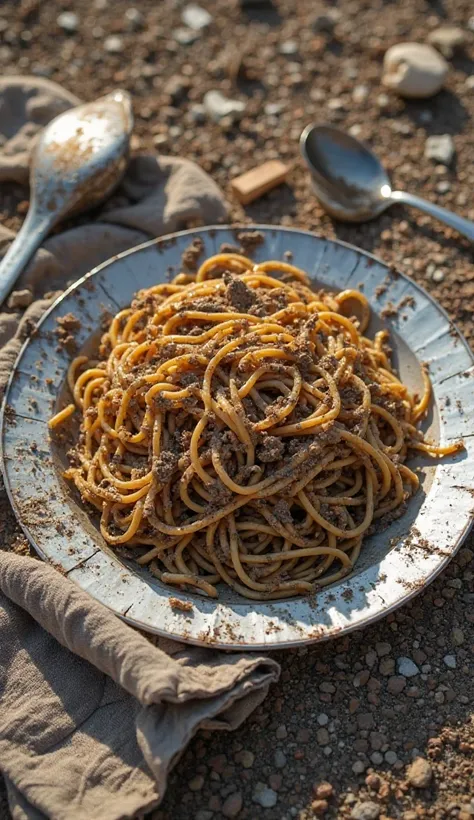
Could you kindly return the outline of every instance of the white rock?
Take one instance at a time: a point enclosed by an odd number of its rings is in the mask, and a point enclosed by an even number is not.
[[[58,15],[57,20],[57,24],[65,31],[71,33],[76,31],[79,25],[79,19],[78,15],[72,12],[65,11]]]
[[[449,654],[445,656],[444,656],[443,660],[447,667],[451,669],[455,669],[457,664],[456,663],[456,657],[453,655],[449,655]]]
[[[257,783],[251,800],[264,808],[271,808],[275,806],[278,798],[276,792],[262,783]]]
[[[445,276],[445,273],[440,269],[435,269],[431,276],[432,280],[436,283],[440,283],[444,280]]]
[[[397,670],[399,674],[407,678],[412,677],[418,675],[420,671],[416,664],[409,658],[405,657],[401,657],[397,659]]]
[[[122,52],[124,48],[124,44],[123,40],[120,36],[114,35],[110,35],[105,39],[104,43],[104,47],[106,51],[113,54],[117,54]]]
[[[205,9],[194,3],[191,3],[184,8],[181,17],[184,24],[195,31],[199,31],[209,26],[213,19],[210,13]]]
[[[297,41],[293,40],[287,40],[280,44],[279,51],[280,53],[286,56],[294,55],[298,53],[298,45]]]
[[[452,137],[448,134],[436,135],[428,137],[425,144],[424,157],[428,159],[441,163],[445,165],[450,165],[453,159],[455,151],[455,146]]]
[[[425,98],[433,96],[442,88],[449,68],[444,58],[430,45],[411,42],[405,42],[393,46],[385,52],[382,82],[386,86],[392,89],[402,96],[409,98]]]
[[[208,92],[204,96],[203,103],[206,110],[211,117],[216,121],[228,116],[237,118],[245,111],[245,103],[238,100],[233,100],[225,97],[220,91],[213,90]]]
[[[356,103],[360,103],[365,102],[368,98],[370,90],[368,85],[363,84],[355,86],[352,94],[352,98]]]
[[[132,29],[139,29],[143,25],[145,20],[144,16],[140,10],[135,7],[131,7],[126,10],[125,15],[126,20],[129,25]]]
[[[428,41],[440,51],[446,58],[451,58],[456,50],[462,49],[466,42],[466,36],[463,30],[456,26],[451,26],[443,26],[432,31],[428,36]]]
[[[196,31],[186,27],[178,27],[171,32],[175,40],[181,45],[190,45],[198,39],[199,35]]]

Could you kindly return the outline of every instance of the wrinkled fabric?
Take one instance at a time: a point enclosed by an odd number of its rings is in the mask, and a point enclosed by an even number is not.
[[[8,543],[0,551],[0,770],[5,777],[11,812],[15,820],[95,820],[117,820],[142,815],[160,803],[165,790],[168,772],[199,728],[232,730],[240,725],[265,696],[271,683],[279,677],[279,666],[271,659],[240,653],[222,653],[161,640],[160,647],[128,626],[48,564],[10,552]],[[44,242],[15,286],[16,292],[28,288],[34,301],[27,309],[0,307],[0,392],[4,389],[14,362],[34,323],[67,285],[107,258],[154,236],[189,226],[189,222],[214,223],[225,219],[226,206],[218,187],[199,167],[186,160],[148,156],[132,159],[121,187],[90,223],[56,233]],[[30,150],[42,127],[55,115],[80,101],[50,81],[19,77],[0,79],[0,182],[27,183]],[[4,253],[14,234],[0,226],[0,256]]]

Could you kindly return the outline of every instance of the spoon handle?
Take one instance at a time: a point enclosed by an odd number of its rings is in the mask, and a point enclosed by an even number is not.
[[[39,213],[33,204],[20,230],[0,263],[0,305],[4,302],[16,281],[32,256],[48,233],[55,221],[54,214]]]
[[[474,243],[474,222],[463,218],[445,208],[439,206],[413,194],[401,191],[392,191],[390,197],[392,201],[415,207],[444,223],[469,239]]]

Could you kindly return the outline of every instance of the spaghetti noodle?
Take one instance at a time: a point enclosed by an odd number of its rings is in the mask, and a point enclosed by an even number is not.
[[[102,536],[112,546],[128,550],[165,583],[191,588],[215,599],[222,582],[249,599],[268,600],[309,593],[352,572],[365,536],[402,513],[419,480],[405,462],[410,449],[436,456],[456,452],[463,444],[440,447],[425,442],[417,425],[429,406],[430,382],[425,370],[422,398],[412,395],[391,369],[386,329],[376,333],[373,341],[364,336],[371,313],[366,297],[357,291],[314,292],[305,273],[288,263],[272,261],[256,264],[242,255],[222,253],[206,260],[195,275],[181,273],[171,282],[139,292],[130,307],[116,314],[102,338],[97,362],[80,355],[70,365],[68,382],[82,419],[78,443],[70,454],[71,465],[66,474],[86,501],[99,511]],[[71,413],[70,405],[51,420],[51,428],[62,423]]]

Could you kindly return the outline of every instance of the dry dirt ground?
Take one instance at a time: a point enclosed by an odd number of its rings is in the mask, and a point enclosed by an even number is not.
[[[92,0],[3,0],[0,9],[0,68],[3,73],[35,73],[58,81],[86,100],[122,85],[133,93],[136,119],[135,148],[186,156],[199,162],[228,193],[234,220],[299,226],[355,243],[383,257],[425,286],[442,303],[473,345],[474,272],[472,248],[455,233],[417,213],[396,208],[365,227],[334,225],[316,205],[298,152],[297,137],[309,120],[325,120],[351,129],[381,153],[395,183],[473,218],[474,158],[474,8],[469,0],[346,0],[324,5],[318,0],[275,0],[274,5],[233,0],[202,0],[213,20],[190,44],[181,17],[185,0],[134,0]],[[474,816],[474,545],[471,538],[441,577],[412,603],[368,629],[338,641],[277,656],[283,667],[282,679],[246,725],[232,735],[202,733],[194,739],[170,778],[168,792],[155,820],[219,820],[223,817],[278,819],[325,817],[383,818],[454,817],[464,820]],[[445,90],[431,100],[405,103],[386,92],[380,81],[384,50],[399,40],[425,41],[430,31],[447,22],[462,27],[466,42],[452,57]],[[293,165],[288,183],[244,210],[231,198],[229,179],[264,160],[279,157]],[[213,88],[246,104],[239,126],[227,118],[217,124],[202,116],[202,95]],[[27,191],[4,185],[0,195],[0,220],[15,229],[23,217]],[[450,168],[424,158],[425,139],[431,134],[451,134],[457,150]],[[24,547],[4,494],[0,493],[0,527],[19,550]],[[418,788],[407,780],[407,766],[420,754],[427,762],[419,773]],[[66,33],[56,20],[63,11],[75,12],[73,31]],[[412,660],[412,677],[400,673],[401,658]],[[0,788],[0,816],[8,816],[4,796]]]

